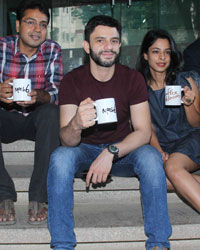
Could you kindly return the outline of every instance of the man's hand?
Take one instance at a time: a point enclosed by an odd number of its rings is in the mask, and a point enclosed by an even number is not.
[[[91,182],[94,184],[101,183],[105,183],[110,172],[112,167],[114,155],[110,153],[109,153],[107,149],[104,149],[102,152],[91,165],[86,178],[86,188],[88,188],[89,190],[90,182]]]
[[[7,99],[13,96],[13,89],[12,85],[8,84],[14,80],[12,79],[16,79],[14,77],[12,78],[10,78],[5,81],[6,82],[0,83],[0,101],[5,103],[9,104],[13,103],[13,99]]]
[[[95,123],[96,114],[96,110],[95,110],[93,102],[91,98],[88,98],[86,99],[80,103],[73,121],[73,124],[80,130],[88,128],[94,125]]]
[[[31,101],[17,102],[16,103],[21,106],[23,107],[27,107],[36,103],[36,102],[39,103],[49,103],[50,101],[50,97],[49,93],[43,90],[35,89],[33,89],[29,94],[28,92],[28,96],[31,96]]]

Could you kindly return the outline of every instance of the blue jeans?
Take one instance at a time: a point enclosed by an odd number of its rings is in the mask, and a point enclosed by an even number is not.
[[[74,231],[73,204],[73,183],[75,174],[87,169],[89,169],[90,165],[97,157],[106,146],[107,145],[91,145],[83,143],[76,147],[60,147],[55,150],[51,156],[47,183],[48,195],[48,225],[51,236],[51,244],[54,248],[54,250],[65,250],[63,249],[73,250],[76,243],[76,239]],[[146,249],[150,249],[154,246],[169,247],[169,243],[168,239],[170,236],[172,231],[168,213],[167,200],[167,194],[166,179],[163,168],[163,165],[160,153],[154,148],[149,145],[146,145],[138,148],[113,164],[111,172],[112,175],[123,176],[132,176],[137,175],[140,181],[140,185],[144,222],[145,233],[148,238],[146,242]]]

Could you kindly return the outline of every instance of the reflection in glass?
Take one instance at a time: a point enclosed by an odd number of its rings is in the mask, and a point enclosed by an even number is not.
[[[63,52],[64,70],[66,72],[80,65],[84,62],[84,54],[82,46],[84,27],[88,20],[93,16],[99,14],[111,15],[122,23],[122,39],[121,62],[131,67],[134,67],[139,48],[142,40],[147,31],[153,28],[160,28],[165,29],[171,33],[181,50],[182,50],[190,43],[200,36],[200,0],[177,0],[173,1],[169,0],[114,0],[116,1],[108,0],[45,0],[51,7],[51,21],[48,30],[48,37],[56,41],[61,45]],[[19,0],[9,0],[7,4],[9,12],[9,25],[8,34],[15,34],[15,13],[16,5]]]

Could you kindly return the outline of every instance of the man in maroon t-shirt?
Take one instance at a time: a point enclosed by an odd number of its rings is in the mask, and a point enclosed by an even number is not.
[[[160,153],[148,144],[151,136],[151,123],[146,85],[140,73],[125,66],[116,63],[119,55],[121,44],[121,26],[113,17],[99,15],[92,18],[87,24],[85,30],[85,39],[83,43],[84,50],[89,56],[90,64],[78,68],[69,73],[63,78],[60,89],[60,135],[63,146],[58,148],[51,156],[48,178],[48,190],[49,212],[48,222],[51,235],[51,244],[54,249],[73,249],[76,244],[76,238],[74,232],[74,223],[72,214],[73,204],[73,180],[75,175],[87,169],[86,186],[88,189],[90,184],[105,183],[109,174],[125,176],[139,176],[144,217],[145,234],[147,234],[146,249],[151,250],[167,249],[170,247],[168,239],[171,234],[171,225],[169,220],[166,193],[166,180]],[[95,123],[96,113],[94,102],[98,99],[109,98],[114,97],[116,104],[117,122],[100,125]],[[131,131],[130,120],[133,129]]]

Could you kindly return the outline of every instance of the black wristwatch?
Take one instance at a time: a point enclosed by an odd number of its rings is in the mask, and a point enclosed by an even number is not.
[[[114,145],[110,144],[112,145],[108,145],[107,147],[108,151],[114,155],[113,161],[117,160],[118,158],[119,149]]]

